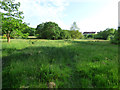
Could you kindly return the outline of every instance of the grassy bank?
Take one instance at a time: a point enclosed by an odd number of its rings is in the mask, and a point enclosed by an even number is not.
[[[11,43],[8,44],[4,39],[2,43],[3,71],[3,88],[9,87],[12,88],[47,88],[47,83],[52,82],[56,83],[56,88],[117,88],[118,86],[118,46],[112,44],[111,45],[109,41],[83,40],[73,40],[75,41],[69,40],[46,40],[30,39],[26,40],[19,39],[15,40],[11,40]]]

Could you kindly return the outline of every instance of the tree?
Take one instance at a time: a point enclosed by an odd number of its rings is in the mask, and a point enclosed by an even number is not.
[[[12,18],[9,22],[9,18],[3,18],[2,21],[3,22],[2,27],[3,34],[7,34],[7,38],[9,43],[10,41],[10,34],[14,31],[16,30],[17,31],[19,27],[19,23],[20,21],[16,19]]]
[[[62,30],[60,34],[60,38],[58,39],[70,39],[71,37],[71,36],[68,30]]]
[[[35,33],[38,38],[42,38],[42,32],[44,27],[44,23],[37,25],[37,27]]]
[[[28,33],[30,37],[31,36],[35,36],[35,28],[29,27],[29,25],[28,27],[29,23],[25,23],[25,21],[22,25],[22,30],[23,28],[22,33],[24,34]]]
[[[117,28],[119,29],[115,31],[115,34],[113,38],[111,39],[111,43],[117,44],[120,45],[120,27]]]
[[[21,23],[23,18],[21,15],[24,13],[18,10],[18,9],[20,6],[20,2],[16,3],[14,3],[14,0],[6,1],[8,0],[3,0],[1,1],[0,2],[0,7],[3,11],[4,9],[4,13],[2,13],[2,30],[7,36],[7,41],[9,44],[10,40],[10,36],[11,32],[16,31],[18,31],[19,23]]]
[[[79,30],[80,28],[79,29],[76,23],[77,22],[73,22],[72,26],[71,26],[70,30]]]
[[[70,32],[72,38],[75,39],[81,39],[83,37],[82,33],[77,30],[76,31],[72,30]]]
[[[23,24],[22,22],[16,22],[17,24],[16,26],[15,23],[13,24],[13,28],[15,28],[16,29],[11,32],[10,36],[11,38],[24,38],[24,39],[27,38],[29,34],[29,32],[26,31],[26,29],[28,29],[29,27],[27,26],[27,23],[24,22]],[[17,27],[16,27],[17,26]]]
[[[57,26],[59,25],[54,22],[45,22],[47,23],[43,23],[37,26],[36,30],[36,34],[39,34],[37,36],[39,37],[37,38],[46,39],[59,39],[60,35],[60,34],[62,30],[59,26]]]
[[[102,39],[107,40],[109,36],[109,39],[111,37],[112,38],[115,33],[116,29],[110,28],[112,29],[108,28],[106,30],[102,31],[101,31],[97,34],[96,34],[94,38],[97,39]]]
[[[34,28],[27,26],[27,28],[24,28],[26,29],[22,32],[25,33],[29,33],[29,36],[35,36],[35,28]]]

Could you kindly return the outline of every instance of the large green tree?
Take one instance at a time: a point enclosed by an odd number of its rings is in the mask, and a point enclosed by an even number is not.
[[[54,22],[45,22],[47,23],[43,23],[37,26],[36,30],[36,34],[39,34],[37,36],[39,37],[37,38],[46,39],[55,39],[53,40],[58,39],[59,39],[60,35],[60,34],[62,30],[59,26],[57,26],[59,25]]]
[[[19,23],[21,23],[23,18],[22,15],[24,13],[18,10],[20,6],[20,2],[16,3],[14,3],[14,0],[8,0],[10,1],[5,0],[1,0],[3,1],[0,1],[0,5],[1,11],[2,9],[4,13],[1,13],[2,17],[2,30],[7,36],[7,40],[9,44],[10,40],[10,34],[14,31],[18,31],[19,25],[20,27]]]

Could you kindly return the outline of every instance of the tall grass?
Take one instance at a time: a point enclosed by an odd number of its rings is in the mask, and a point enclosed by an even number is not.
[[[117,88],[118,86],[118,46],[112,44],[111,45],[109,41],[100,41],[92,40],[88,41],[82,40],[81,41],[77,40],[72,41],[70,40],[42,40],[34,39],[24,40],[20,39],[22,40],[11,40],[11,43],[6,43],[4,39],[2,44],[3,54],[3,84],[3,88],[47,88],[47,83],[52,82],[56,83],[56,88]]]

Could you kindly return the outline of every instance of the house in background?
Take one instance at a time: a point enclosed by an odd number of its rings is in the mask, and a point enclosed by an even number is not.
[[[83,32],[84,36],[86,33],[87,35],[92,34],[96,34],[96,32]]]

